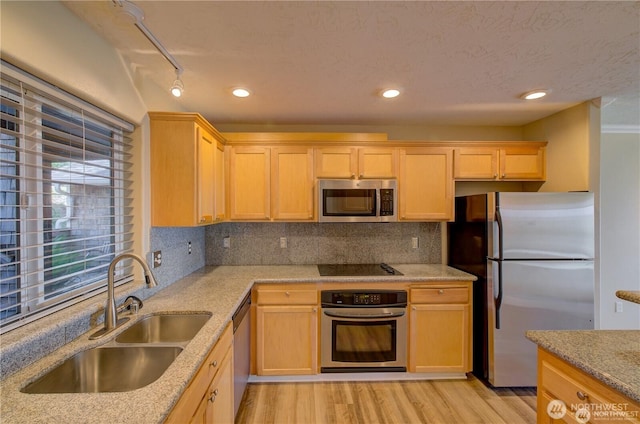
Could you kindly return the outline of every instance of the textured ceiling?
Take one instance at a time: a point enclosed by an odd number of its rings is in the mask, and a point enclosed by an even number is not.
[[[410,124],[523,125],[584,101],[601,97],[609,110],[602,114],[617,125],[640,125],[640,2],[555,1],[409,2],[298,1],[294,2],[198,1],[137,1],[136,5],[144,12],[144,23],[183,67],[184,96],[178,100],[184,109],[199,112],[214,123],[339,124]],[[71,1],[63,3],[117,48],[134,73],[168,88],[174,78],[173,68],[111,1]],[[553,90],[547,98],[526,104],[517,96],[536,87]],[[385,87],[398,87],[403,95],[386,101],[377,94]],[[244,85],[254,93],[244,100],[231,97],[231,88]]]

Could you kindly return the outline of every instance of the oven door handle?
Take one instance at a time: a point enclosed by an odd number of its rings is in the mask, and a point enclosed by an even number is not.
[[[400,317],[405,315],[405,311],[397,312],[388,312],[373,314],[354,314],[344,313],[329,311],[323,311],[325,315],[332,317],[339,318],[369,319],[391,318],[396,317]]]

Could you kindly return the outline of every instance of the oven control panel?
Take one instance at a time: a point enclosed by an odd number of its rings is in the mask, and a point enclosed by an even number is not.
[[[342,290],[338,291],[328,290],[321,292],[321,300],[322,306],[345,306],[356,307],[379,306],[406,306],[407,300],[407,291],[383,290],[372,290],[368,291],[354,290]]]

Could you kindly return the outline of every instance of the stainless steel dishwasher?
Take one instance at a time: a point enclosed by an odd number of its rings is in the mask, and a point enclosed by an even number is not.
[[[234,349],[234,414],[236,416],[247,384],[250,372],[250,339],[251,305],[251,292],[249,292],[243,300],[233,316]]]

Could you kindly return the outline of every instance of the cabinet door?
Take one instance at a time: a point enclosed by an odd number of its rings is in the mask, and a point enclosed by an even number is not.
[[[395,178],[397,175],[397,155],[398,149],[394,148],[360,148],[358,151],[358,178]]]
[[[256,333],[257,344],[256,348],[257,370],[257,375],[290,375],[317,374],[317,349],[318,327],[317,307],[313,305],[306,306],[257,306],[256,322],[257,326]]]
[[[313,149],[302,147],[280,147],[272,149],[271,154],[271,179],[272,187],[271,192],[273,220],[313,220],[314,215],[313,164]]]
[[[500,150],[500,179],[507,180],[540,180],[544,181],[546,179],[545,148],[531,147],[516,147],[512,148],[504,148]]]
[[[231,349],[228,355],[209,389],[209,391],[205,400],[207,403],[205,418],[205,423],[222,424],[233,424],[234,420],[233,377],[233,353]]]
[[[226,192],[225,187],[225,159],[224,144],[217,142],[214,154],[215,164],[215,206],[214,210],[215,214],[214,220],[218,221],[222,221],[226,218],[225,201]]]
[[[200,224],[212,223],[214,218],[214,196],[215,174],[215,156],[216,142],[213,137],[202,128],[196,125],[196,130],[198,142],[197,155],[197,160],[198,184],[197,188],[198,198],[198,211],[197,222]]]
[[[448,148],[405,148],[400,150],[399,199],[400,220],[417,221],[451,220],[453,216],[453,188],[452,165],[453,158],[452,149]]]
[[[319,148],[315,149],[315,173],[317,178],[355,178],[357,170],[357,149],[348,147],[328,147],[326,148]]]
[[[249,220],[270,220],[270,149],[263,147],[233,147],[230,154],[229,177],[229,183],[230,219]]]
[[[417,304],[411,306],[410,319],[410,344],[409,367],[411,372],[458,372],[463,373],[469,371],[469,306],[461,304]]]
[[[498,148],[459,148],[454,150],[454,178],[464,180],[493,180],[498,178]]]

